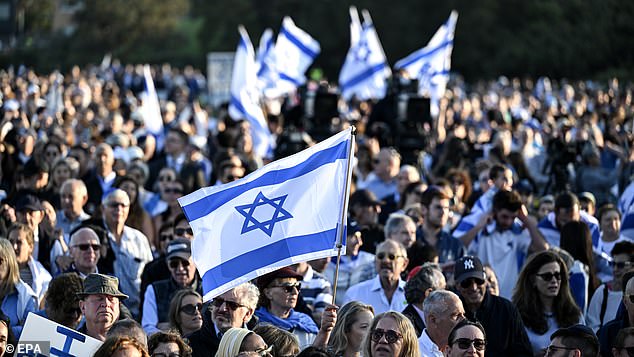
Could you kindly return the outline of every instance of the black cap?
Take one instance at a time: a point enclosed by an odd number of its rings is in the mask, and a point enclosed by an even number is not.
[[[464,256],[459,259],[455,262],[454,271],[454,276],[455,280],[458,284],[465,280],[469,278],[477,278],[482,280],[486,280],[486,275],[482,264],[480,259],[474,256]]]
[[[168,245],[166,249],[166,258],[168,261],[173,258],[177,257],[182,259],[187,260],[191,257],[191,240],[183,238],[179,238],[171,241]]]
[[[585,339],[589,341],[593,344],[594,349],[597,351],[599,350],[599,342],[597,336],[591,328],[586,326],[582,324],[578,324],[565,328],[561,328],[556,331],[551,335],[550,339],[551,341],[555,338],[560,337],[580,337]]]
[[[26,194],[20,196],[17,200],[15,206],[15,210],[19,212],[27,211],[40,211],[44,210],[40,200],[37,196],[30,194]]]
[[[357,205],[368,206],[383,205],[385,202],[378,200],[374,193],[368,190],[356,190],[351,196],[349,202],[350,207]]]

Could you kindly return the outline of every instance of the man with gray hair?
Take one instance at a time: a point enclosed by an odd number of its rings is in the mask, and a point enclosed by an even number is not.
[[[72,259],[72,263],[69,269],[64,273],[75,272],[83,279],[89,274],[94,273],[98,273],[97,265],[101,255],[101,246],[99,237],[93,229],[87,226],[80,228],[71,235],[69,246],[70,256]]]
[[[445,289],[446,285],[446,281],[444,276],[440,270],[436,265],[427,262],[423,266],[419,267],[417,272],[408,280],[405,286],[405,297],[409,305],[401,312],[413,323],[417,336],[420,337],[422,332],[425,327],[425,323],[423,319],[423,302],[432,292],[441,289]]]
[[[424,318],[427,325],[419,338],[419,347],[422,357],[433,356],[441,357],[443,354],[440,349],[447,345],[450,332],[457,324],[465,318],[465,311],[460,299],[455,293],[445,290],[435,290],[427,297],[423,303]]]
[[[259,298],[259,289],[253,284],[248,282],[240,285],[216,297],[203,308],[203,324],[201,329],[188,336],[189,344],[192,349],[192,357],[213,356],[216,354],[223,334],[231,328],[245,328],[252,329],[257,325],[258,319],[254,314]]]
[[[385,239],[392,239],[402,244],[407,250],[416,242],[416,225],[412,218],[402,213],[391,213],[389,216],[384,229],[385,235]]]

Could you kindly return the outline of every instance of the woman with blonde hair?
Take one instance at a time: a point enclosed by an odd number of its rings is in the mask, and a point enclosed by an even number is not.
[[[182,337],[187,336],[194,332],[199,330],[202,326],[202,298],[199,293],[191,289],[182,289],[177,291],[170,303],[169,315],[169,322],[172,328],[176,330]]]
[[[20,279],[19,268],[14,249],[8,239],[0,238],[0,300],[1,311],[9,317],[11,328],[17,340],[19,339],[24,323],[29,312],[35,312],[37,309],[37,296],[31,287],[26,284]]]
[[[365,357],[374,357],[380,355],[388,357],[421,357],[417,336],[413,326],[409,319],[399,312],[394,311],[390,311],[377,315],[373,320],[368,334],[366,334],[363,344],[363,351],[362,355]]]
[[[337,313],[337,320],[334,326],[328,342],[328,350],[338,357],[340,356],[347,357],[360,356],[362,347],[363,338],[367,334],[374,315],[374,310],[372,306],[356,301],[351,301],[343,306]]]

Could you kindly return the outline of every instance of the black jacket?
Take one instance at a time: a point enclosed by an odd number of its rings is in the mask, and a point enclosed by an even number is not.
[[[485,357],[525,356],[529,357],[533,356],[531,344],[526,333],[524,325],[519,312],[512,302],[504,298],[491,295],[487,291],[480,308],[476,311],[466,311],[466,317],[470,319],[479,321],[484,327],[487,337],[487,344]],[[461,297],[466,310],[467,305],[461,295]]]
[[[612,348],[614,345],[615,340],[618,333],[622,328],[630,327],[629,318],[627,312],[618,315],[615,319],[610,321],[600,328],[597,333],[597,336],[599,340],[600,350],[602,356],[610,356],[612,352]]]
[[[211,314],[211,303],[206,303],[203,309],[203,324],[201,329],[187,336],[189,343],[189,345],[192,349],[192,357],[214,357],[219,347],[220,339],[217,335]],[[254,314],[251,319],[247,324],[247,329],[252,330],[258,325],[258,319]]]
[[[402,311],[402,314],[406,316],[412,323],[415,329],[417,336],[420,337],[422,333],[426,326],[423,320],[418,312],[411,303]]]

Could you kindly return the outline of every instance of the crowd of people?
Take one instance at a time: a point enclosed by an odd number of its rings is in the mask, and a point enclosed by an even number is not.
[[[400,119],[402,93],[395,87],[383,100],[338,102],[338,114],[320,118],[324,111],[316,97],[337,92],[326,80],[310,82],[293,94],[264,106],[276,148],[263,158],[253,151],[253,132],[247,120],[231,120],[225,107],[205,106],[205,78],[191,66],[181,70],[165,65],[152,69],[161,108],[161,119],[144,110],[143,67],[114,63],[107,67],[74,68],[66,75],[56,72],[44,76],[24,67],[0,71],[1,120],[0,125],[0,301],[0,356],[19,339],[28,313],[35,313],[104,342],[94,356],[414,356],[599,356],[628,356],[634,348],[634,208],[634,149],[632,88],[614,80],[607,83],[501,79],[470,85],[455,78],[439,104],[439,116],[405,134]],[[345,252],[338,265],[328,258],[294,264],[236,287],[203,303],[202,281],[192,256],[193,232],[176,199],[201,188],[235,181],[278,158],[311,145],[318,138],[335,133],[354,124],[356,143]],[[162,119],[162,134],[152,135],[144,123]]]

